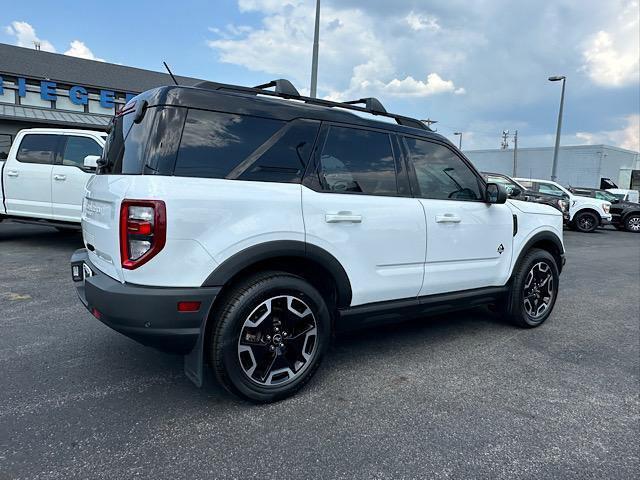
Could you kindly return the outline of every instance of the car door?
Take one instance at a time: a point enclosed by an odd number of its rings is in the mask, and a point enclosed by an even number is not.
[[[334,256],[344,268],[350,280],[352,291],[352,306],[368,303],[416,297],[421,287],[424,272],[426,229],[424,213],[418,201],[409,195],[406,174],[401,167],[394,155],[389,134],[385,132],[334,125],[325,125],[320,134],[313,165],[308,172],[302,188],[302,202],[306,242],[322,248]]]
[[[423,207],[426,216],[427,242],[425,277],[420,296],[486,287],[504,285],[508,278],[512,258],[513,216],[507,204],[489,204],[484,201],[484,183],[477,172],[459,155],[451,148],[443,143],[405,136],[403,142],[407,153],[408,170],[414,192]]]
[[[65,134],[63,138],[62,152],[52,170],[52,185],[51,189],[53,218],[64,221],[80,222],[83,196],[86,184],[93,173],[84,167],[84,158],[89,155],[101,155],[103,147],[93,136],[76,134],[71,135]]]
[[[59,150],[60,135],[40,133],[27,133],[19,140],[20,142],[15,158],[9,158],[4,168],[3,181],[6,210],[9,215],[14,215],[48,219],[52,218],[51,195],[51,179],[53,164]]]

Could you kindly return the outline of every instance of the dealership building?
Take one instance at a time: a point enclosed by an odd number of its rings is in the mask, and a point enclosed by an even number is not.
[[[632,188],[640,191],[640,161],[639,152],[606,145],[582,145],[580,146],[565,146],[560,148],[558,153],[557,180],[560,184],[593,188],[600,188],[601,178],[608,178],[621,188]],[[539,148],[521,148],[517,149],[515,176],[514,172],[514,149],[471,150],[464,152],[479,170],[519,177],[545,179],[550,179],[552,168],[554,147],[543,147]]]
[[[20,129],[38,127],[54,127],[104,130],[112,116],[134,95],[148,89],[173,83],[169,74],[79,58],[32,49],[0,44],[0,159],[5,159],[14,136]],[[193,85],[201,80],[177,76],[178,82],[183,85]]]

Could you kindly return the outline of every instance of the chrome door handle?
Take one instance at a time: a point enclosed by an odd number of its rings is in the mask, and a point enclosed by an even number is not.
[[[447,213],[446,214],[436,215],[436,222],[439,223],[459,223],[461,222],[461,218],[455,214]]]
[[[18,171],[10,170],[8,171],[7,172],[7,176],[12,177],[17,177],[19,176],[19,172]]]
[[[351,212],[345,211],[341,211],[336,213],[326,213],[325,218],[326,223],[337,223],[341,222],[348,223],[362,223],[362,216],[354,214]]]
[[[66,179],[66,175],[57,174],[53,176],[54,180],[63,181],[67,180]]]

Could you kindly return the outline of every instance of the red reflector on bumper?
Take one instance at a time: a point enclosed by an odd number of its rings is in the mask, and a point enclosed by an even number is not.
[[[201,303],[202,302],[194,301],[185,301],[181,302],[178,302],[177,307],[178,311],[181,312],[196,312],[200,309]]]
[[[91,311],[92,314],[95,318],[100,319],[101,319],[102,315],[96,308],[92,308]]]

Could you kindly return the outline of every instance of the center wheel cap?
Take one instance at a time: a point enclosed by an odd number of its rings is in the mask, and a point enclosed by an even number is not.
[[[275,334],[272,339],[272,342],[277,345],[279,345],[282,341],[283,338],[281,334]]]

